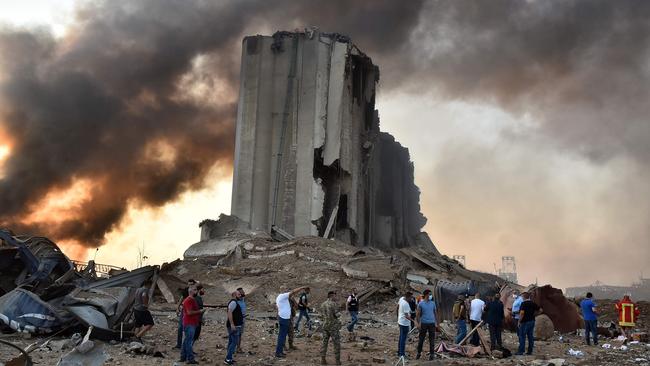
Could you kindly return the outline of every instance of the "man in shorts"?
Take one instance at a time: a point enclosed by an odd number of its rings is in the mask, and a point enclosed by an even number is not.
[[[134,307],[135,327],[135,336],[138,341],[142,341],[141,337],[149,331],[153,327],[154,323],[152,316],[148,308],[149,302],[149,289],[152,281],[148,280],[143,283],[141,287],[136,290]]]

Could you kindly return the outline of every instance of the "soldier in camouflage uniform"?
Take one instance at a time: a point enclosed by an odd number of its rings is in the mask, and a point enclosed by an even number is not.
[[[331,338],[333,343],[336,361],[336,365],[341,365],[340,356],[340,334],[339,332],[341,325],[339,318],[340,312],[340,306],[336,302],[336,292],[330,291],[328,294],[328,299],[321,305],[320,310],[323,322],[323,334],[321,350],[321,364],[327,364],[326,360],[326,356],[329,340]]]

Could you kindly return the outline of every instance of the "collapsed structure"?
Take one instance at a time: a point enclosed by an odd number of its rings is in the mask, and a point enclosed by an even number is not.
[[[158,266],[146,266],[132,271],[120,270],[111,276],[98,277],[92,260],[82,268],[78,268],[58,247],[55,243],[44,237],[32,236],[18,236],[6,229],[0,229],[0,330],[9,330],[37,334],[49,334],[66,330],[92,328],[92,337],[100,339],[123,339],[133,335],[130,331],[133,325],[132,307],[135,297],[135,289],[149,279],[156,283],[158,276]],[[150,293],[155,289],[152,285]]]
[[[418,187],[414,183],[413,165],[407,149],[403,147],[389,134],[380,132],[378,113],[375,109],[375,94],[379,76],[379,68],[345,36],[312,30],[303,32],[278,32],[271,36],[250,36],[243,40],[240,90],[237,120],[233,189],[231,211],[254,229],[269,231],[277,227],[294,236],[312,235],[337,238],[349,244],[390,248],[409,246],[427,221],[420,212]]]

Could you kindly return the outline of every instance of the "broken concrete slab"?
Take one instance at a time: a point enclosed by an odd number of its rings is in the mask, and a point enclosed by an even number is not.
[[[109,354],[106,352],[104,344],[100,343],[86,353],[79,353],[76,349],[71,351],[60,359],[56,365],[59,366],[100,366],[105,365],[110,358]]]

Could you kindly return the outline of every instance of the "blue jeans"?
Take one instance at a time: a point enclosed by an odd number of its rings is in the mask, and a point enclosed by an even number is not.
[[[348,326],[347,325],[347,329],[349,332],[353,332],[354,330],[354,326],[357,324],[358,320],[358,311],[351,311],[349,312],[350,314],[351,320]]]
[[[241,331],[241,327],[237,325],[234,329],[230,328],[227,328],[229,337],[228,341],[227,352],[226,360],[230,361],[233,359],[233,355],[236,350],[238,344]]]
[[[178,321],[177,340],[176,348],[180,348],[182,347],[183,333],[183,327],[182,323],[183,315],[183,311],[181,308],[181,310]]]
[[[528,347],[527,354],[532,354],[534,346],[534,334],[535,320],[521,323],[518,335],[519,337],[519,346],[517,354],[520,355],[524,353],[525,347],[526,338],[528,338]]]
[[[593,341],[594,345],[598,345],[597,334],[597,320],[585,320],[585,337],[587,345],[590,345],[590,332],[593,336]]]
[[[455,343],[457,344],[466,337],[467,333],[467,330],[466,323],[465,319],[459,319],[456,321],[457,329],[457,334],[455,339]]]
[[[311,330],[312,323],[308,312],[308,309],[299,309],[299,313],[298,318],[295,324],[295,330],[298,330],[301,320],[304,316],[306,320],[308,329]]]
[[[194,336],[196,328],[196,326],[191,325],[187,325],[183,327],[184,331],[184,338],[181,349],[181,361],[190,361],[194,360],[193,345]]]
[[[405,352],[406,342],[410,328],[411,327],[407,326],[399,325],[400,331],[399,339],[398,344],[398,356],[405,356]]]
[[[275,351],[276,356],[283,354],[283,348],[285,344],[289,329],[290,323],[290,319],[285,319],[278,317],[279,330],[277,343],[276,348],[276,353]]]

